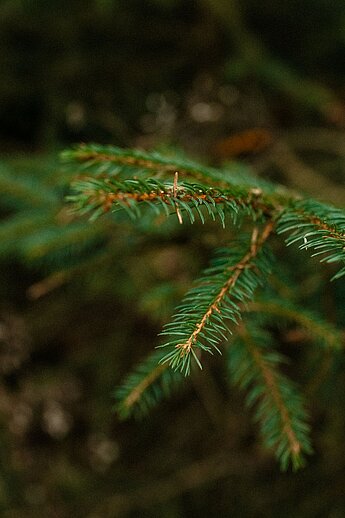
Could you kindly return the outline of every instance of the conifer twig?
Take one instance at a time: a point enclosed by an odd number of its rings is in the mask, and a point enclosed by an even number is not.
[[[219,217],[224,228],[227,213],[235,223],[237,216],[247,216],[252,228],[251,234],[244,233],[228,248],[220,250],[210,266],[185,296],[171,322],[165,325],[162,333],[168,340],[132,371],[115,393],[117,411],[123,417],[144,414],[179,386],[195,363],[201,368],[201,356],[203,352],[219,351],[218,345],[229,338],[228,322],[237,325],[248,302],[250,322],[239,328],[239,333],[228,347],[231,377],[236,383],[247,390],[247,403],[256,407],[255,419],[259,421],[265,444],[274,450],[284,470],[290,464],[296,469],[303,465],[303,455],[311,451],[307,417],[300,394],[293,383],[278,370],[283,357],[269,347],[270,337],[259,328],[252,313],[260,311],[266,317],[272,315],[286,321],[295,321],[304,327],[318,344],[330,350],[341,347],[338,331],[314,314],[278,300],[253,302],[254,292],[271,271],[272,256],[265,243],[274,231],[278,234],[288,232],[287,245],[299,242],[299,249],[311,249],[326,262],[345,262],[345,212],[301,196],[266,181],[262,181],[232,170],[219,170],[199,165],[184,159],[172,159],[153,153],[90,145],[66,153],[65,157],[83,174],[88,171],[88,177],[77,180],[73,186],[74,192],[70,198],[77,213],[90,215],[92,220],[106,213],[124,209],[132,219],[141,217],[143,207],[148,206],[157,214],[176,215],[179,223],[183,223],[183,214],[193,223],[197,213],[202,223],[209,217]],[[345,265],[336,276],[345,274]]]
[[[132,390],[121,403],[122,407],[128,411],[134,405],[135,405],[142,396],[145,390],[151,385],[156,382],[156,381],[161,375],[165,369],[166,369],[167,365],[159,364],[140,381],[138,385],[134,386]]]
[[[301,451],[301,446],[300,442],[297,438],[293,428],[290,414],[285,405],[277,382],[276,375],[263,356],[259,348],[255,347],[250,338],[244,326],[240,326],[238,332],[253,358],[258,368],[261,372],[263,380],[280,414],[283,425],[282,431],[286,434],[289,443],[289,447],[293,455],[298,456]]]
[[[247,390],[247,402],[249,406],[256,406],[256,420],[260,422],[262,434],[268,447],[274,447],[283,469],[286,469],[291,461],[293,469],[297,469],[303,465],[303,453],[311,453],[311,448],[308,434],[309,429],[307,418],[301,399],[296,390],[294,384],[277,370],[283,358],[269,349],[270,338],[267,334],[252,325],[248,326],[241,324],[238,329],[238,336],[228,351],[231,376],[236,384]]]
[[[256,226],[254,228],[251,239],[250,251],[235,265],[228,268],[230,275],[220,290],[216,297],[210,305],[200,321],[196,325],[195,329],[186,342],[176,345],[176,348],[180,350],[181,357],[189,354],[192,348],[197,341],[198,335],[202,332],[213,313],[220,313],[220,307],[226,294],[232,290],[236,283],[242,271],[250,265],[252,259],[256,256],[258,251],[271,232],[273,227],[273,222],[269,221],[259,239],[258,238],[258,230]]]
[[[289,245],[299,242],[299,249],[304,250],[312,249],[315,250],[312,257],[321,255],[321,262],[331,263],[336,262],[345,263],[345,214],[343,210],[312,200],[308,200],[295,201],[292,206],[283,211],[278,219],[277,231],[279,234],[289,232],[290,234],[285,242]],[[345,266],[343,266],[333,279],[339,278],[345,274]]]
[[[257,266],[254,261],[274,228],[274,222],[269,219],[261,233],[254,226],[248,250],[234,262],[226,265],[219,272],[217,278],[205,278],[201,280],[200,285],[193,289],[185,298],[186,304],[182,305],[179,313],[174,317],[174,321],[165,327],[166,331],[162,334],[181,336],[185,339],[169,342],[160,347],[168,347],[172,349],[160,362],[167,362],[175,369],[181,370],[188,374],[190,370],[190,361],[192,355],[201,368],[200,362],[195,353],[195,349],[200,348],[211,352],[210,348],[203,343],[203,339],[207,339],[217,351],[217,343],[220,337],[224,339],[224,331],[228,330],[224,326],[223,319],[228,318],[236,322],[240,314],[239,308],[236,304],[236,299],[243,300],[251,295],[257,284],[258,280],[255,276],[248,279],[242,277]],[[200,299],[197,307],[192,303],[189,307],[189,301]],[[240,279],[242,280],[238,293],[236,289]]]
[[[173,193],[174,198],[178,197],[177,196],[178,190],[178,171],[176,171],[174,176]],[[180,224],[183,224],[183,221],[180,209],[177,203],[175,201],[176,213]]]
[[[121,418],[126,418],[132,415],[141,416],[156,405],[162,398],[167,396],[181,385],[183,378],[181,374],[170,369],[167,364],[158,364],[163,355],[162,350],[158,349],[152,353],[143,361],[137,365],[115,392],[116,408]]]

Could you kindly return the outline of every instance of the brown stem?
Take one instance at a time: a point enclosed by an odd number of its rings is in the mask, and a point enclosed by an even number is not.
[[[219,204],[230,202],[235,202],[238,206],[243,207],[243,205],[251,206],[255,211],[263,213],[267,215],[272,215],[273,211],[281,209],[278,207],[273,207],[272,204],[264,202],[261,197],[262,193],[256,189],[250,189],[247,196],[239,197],[229,194],[220,194],[215,190],[210,189],[207,193],[186,193],[182,185],[177,189],[175,180],[173,187],[167,187],[163,190],[153,190],[150,192],[124,192],[120,191],[114,192],[96,191],[85,191],[84,194],[89,195],[89,202],[95,201],[101,205],[105,212],[109,211],[114,203],[120,202],[128,204],[132,200],[138,203],[143,202],[153,202],[159,200],[169,205],[174,205],[178,210],[177,214],[181,223],[179,208],[172,200],[174,198],[187,203],[192,201],[201,202],[206,201],[212,198],[214,203]]]
[[[290,450],[294,456],[298,456],[301,452],[301,445],[297,437],[293,428],[290,414],[284,403],[279,386],[277,382],[276,375],[271,369],[261,354],[260,349],[253,344],[249,335],[244,326],[243,325],[239,327],[239,334],[242,338],[247,348],[250,352],[256,364],[260,370],[264,381],[267,387],[268,391],[275,403],[279,411],[283,425],[283,431],[286,435],[290,446]]]
[[[334,238],[338,240],[341,240],[345,242],[345,233],[343,232],[339,232],[336,228],[335,226],[327,224],[326,222],[315,216],[309,214],[303,211],[301,211],[301,213],[305,219],[308,219],[311,223],[319,228],[319,229],[324,230],[328,232],[328,235],[323,236],[326,238]]]
[[[131,408],[140,398],[144,391],[151,385],[155,382],[166,369],[168,366],[168,364],[160,364],[150,372],[139,384],[134,387],[127,397],[123,400],[122,406],[127,409]]]
[[[205,326],[211,316],[215,312],[220,313],[220,306],[226,294],[232,290],[241,274],[241,272],[250,266],[252,261],[255,257],[270,234],[273,229],[274,223],[271,219],[266,225],[261,235],[259,237],[258,229],[255,227],[252,234],[250,249],[237,264],[229,268],[230,275],[213,301],[209,306],[206,312],[203,316],[201,320],[197,323],[193,332],[189,337],[186,342],[177,345],[176,348],[180,349],[180,353],[181,357],[188,355],[196,342],[198,336]]]

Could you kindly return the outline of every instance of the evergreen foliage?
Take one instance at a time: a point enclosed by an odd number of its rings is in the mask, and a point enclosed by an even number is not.
[[[199,281],[197,285],[187,293],[171,324],[167,324],[162,334],[167,335],[170,340],[161,347],[166,347],[169,351],[160,362],[168,362],[170,366],[176,370],[180,370],[186,374],[190,373],[190,364],[193,357],[201,369],[197,353],[203,351],[210,352],[214,349],[219,352],[218,345],[220,341],[227,340],[226,334],[230,331],[225,322],[231,322],[237,325],[241,314],[241,306],[247,300],[252,298],[255,290],[269,272],[269,261],[267,254],[263,253],[262,248],[272,229],[271,223],[267,225],[260,236],[256,227],[254,230],[251,239],[244,239],[243,243],[235,244],[229,249],[224,249]]]
[[[294,204],[289,210],[284,213],[280,219],[278,229],[278,233],[291,232],[287,240],[288,245],[300,242],[299,248],[302,250],[315,249],[313,256],[322,256],[321,261],[325,261],[329,263],[337,262],[344,263],[345,259],[345,216],[344,211],[312,200],[304,200]],[[339,278],[345,274],[345,265],[340,270],[333,278]]]
[[[147,215],[144,206],[150,206],[149,218],[153,221],[162,214],[167,216],[174,215],[180,224],[188,221],[194,224],[197,214],[202,224],[217,216],[224,228],[229,218],[236,231],[228,247],[219,249],[214,260],[184,297],[170,323],[166,324],[162,333],[167,340],[130,374],[116,393],[117,408],[121,416],[144,414],[179,385],[185,375],[189,375],[194,366],[202,367],[202,353],[220,351],[219,346],[228,342],[230,380],[247,392],[247,404],[256,407],[255,420],[259,422],[265,445],[274,450],[283,470],[291,465],[295,470],[304,464],[304,455],[311,452],[308,418],[300,389],[280,370],[283,357],[274,347],[272,337],[259,324],[260,319],[267,324],[270,318],[279,322],[294,321],[304,329],[315,343],[331,350],[341,349],[341,337],[339,331],[316,313],[298,306],[267,289],[270,283],[269,274],[274,262],[266,241],[287,232],[286,245],[300,242],[300,249],[313,249],[316,255],[322,254],[321,262],[344,263],[345,213],[341,210],[301,196],[284,188],[229,169],[215,169],[202,166],[183,158],[164,157],[159,154],[94,145],[84,145],[63,153],[64,160],[79,178],[72,183],[72,193],[68,198],[77,214],[87,214],[93,221],[106,212],[115,213],[126,212],[131,219],[139,221]],[[255,297],[260,286],[266,287],[266,294]],[[343,266],[334,277],[339,279],[345,272]],[[240,323],[244,312],[247,318]],[[275,268],[279,274],[279,264]]]
[[[122,418],[126,418],[131,415],[138,416],[144,415],[165,397],[169,396],[173,390],[179,386],[184,379],[181,373],[167,368],[166,365],[161,363],[164,355],[160,349],[152,353],[148,358],[138,365],[136,369],[129,375],[121,387],[115,392],[115,397],[117,401],[116,408],[119,414]]]
[[[247,326],[241,325],[236,338],[228,349],[228,357],[230,373],[230,378],[241,388],[247,391],[246,401],[248,406],[256,406],[255,418],[260,424],[261,432],[265,443],[268,448],[274,448],[277,457],[280,461],[282,469],[286,469],[291,461],[293,468],[297,469],[303,465],[304,461],[302,453],[311,453],[308,421],[302,398],[297,388],[288,378],[279,372],[279,367],[283,360],[282,356],[273,349],[271,337],[252,323]]]

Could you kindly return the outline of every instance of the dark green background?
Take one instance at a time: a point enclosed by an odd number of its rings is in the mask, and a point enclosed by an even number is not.
[[[345,121],[345,3],[341,0],[272,1],[245,0],[237,3],[224,0],[97,0],[53,1],[0,1],[0,140],[1,162],[16,189],[1,182],[0,323],[0,503],[1,515],[8,517],[182,517],[263,517],[340,518],[345,516],[344,381],[342,358],[308,397],[316,453],[302,472],[282,474],[272,457],[264,451],[241,394],[228,390],[224,365],[219,358],[212,359],[202,376],[197,376],[181,394],[164,403],[143,421],[120,423],[113,411],[112,391],[132,366],[158,343],[157,334],[193,279],[207,263],[212,248],[225,237],[211,226],[179,229],[168,224],[153,231],[143,223],[136,228],[126,220],[121,228],[104,219],[90,228],[81,223],[71,238],[66,237],[69,220],[64,211],[64,199],[73,171],[62,171],[56,160],[59,150],[75,142],[86,141],[167,150],[173,147],[215,165],[228,158],[256,172],[340,205],[344,203]],[[293,296],[321,309],[333,323],[343,324],[344,283],[327,284],[331,273],[284,250],[280,260],[294,266],[293,273],[299,289]],[[306,364],[319,369],[320,358],[290,330],[276,331],[283,351],[291,358],[293,376],[301,383],[307,382]],[[216,149],[222,140],[251,128],[263,128],[272,137],[269,146],[222,156]],[[6,225],[16,213],[21,216],[24,230],[11,233]],[[47,279],[56,279],[56,288],[47,289]],[[22,183],[27,186],[19,197],[17,186]],[[53,277],[58,271],[67,277]]]

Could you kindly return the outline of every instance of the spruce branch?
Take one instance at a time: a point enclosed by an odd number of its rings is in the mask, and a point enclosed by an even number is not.
[[[144,414],[180,385],[193,366],[201,366],[201,357],[204,351],[211,353],[219,351],[220,342],[228,340],[230,322],[238,325],[244,310],[250,314],[251,324],[237,326],[238,336],[229,346],[229,361],[233,381],[248,391],[247,404],[256,407],[255,418],[260,424],[265,444],[274,450],[284,470],[291,464],[295,470],[303,465],[305,454],[311,452],[307,419],[302,400],[295,385],[278,370],[283,358],[271,348],[270,337],[258,327],[258,313],[267,325],[267,317],[279,318],[280,322],[295,322],[303,327],[315,342],[329,351],[343,347],[340,332],[317,314],[277,297],[253,301],[254,292],[270,272],[272,257],[266,246],[267,239],[275,230],[278,234],[291,233],[285,242],[289,245],[300,241],[300,249],[312,248],[315,255],[323,254],[322,260],[330,263],[345,260],[345,215],[342,210],[311,200],[304,199],[292,192],[268,182],[254,180],[243,171],[217,170],[199,165],[181,158],[166,158],[156,153],[147,153],[104,146],[90,145],[66,152],[64,156],[79,174],[69,200],[73,203],[75,212],[89,215],[91,221],[108,212],[126,211],[131,218],[150,221],[150,214],[145,212],[144,207],[150,207],[156,216],[175,214],[180,224],[186,219],[193,223],[198,215],[203,224],[207,218],[219,217],[224,227],[226,214],[234,221],[241,216],[248,216],[254,227],[251,234],[244,234],[228,248],[220,250],[208,269],[185,296],[171,322],[165,325],[162,334],[167,340],[131,373],[115,393],[117,412],[123,417]],[[345,274],[345,265],[336,276]]]
[[[333,263],[334,262],[345,262],[345,214],[343,210],[312,200],[302,200],[304,201],[295,202],[292,207],[283,212],[278,219],[277,232],[279,234],[290,232],[290,234],[286,240],[287,246],[299,242],[300,250],[306,250],[311,249],[315,250],[311,257],[322,255],[321,262]],[[345,274],[345,266],[332,278],[335,279],[339,278]]]
[[[196,181],[204,185],[213,186],[219,189],[229,189],[239,185],[247,191],[261,195],[265,193],[269,202],[274,205],[279,205],[287,200],[299,198],[294,192],[281,185],[264,180],[253,175],[250,169],[239,163],[231,163],[223,168],[215,168],[201,164],[179,156],[164,156],[155,151],[145,152],[134,149],[124,149],[111,146],[103,146],[96,144],[83,144],[74,148],[64,151],[61,156],[66,166],[73,171],[75,176],[82,178],[91,176],[98,179],[105,178],[130,179],[150,179],[155,178],[163,181],[172,178],[176,172],[183,181]]]
[[[211,290],[211,302],[206,295],[208,307],[206,311],[195,325],[192,332],[183,344],[178,343],[172,351],[175,356],[174,360],[170,352],[167,356],[165,348],[171,344],[161,346],[133,371],[115,393],[117,402],[116,407],[119,414],[123,418],[133,415],[145,413],[173,390],[183,379],[182,373],[186,374],[190,372],[192,356],[196,362],[201,367],[198,357],[203,349],[211,352],[211,348],[199,340],[203,337],[217,349],[217,339],[226,339],[227,327],[223,321],[229,319],[237,323],[240,313],[240,307],[236,302],[242,302],[250,295],[260,281],[256,270],[268,271],[267,257],[263,255],[262,247],[272,231],[274,223],[268,222],[260,234],[257,228],[253,231],[250,242],[250,248],[243,257],[243,249],[248,248],[248,241],[242,243],[238,250],[231,250],[233,264],[229,265],[228,250],[223,250],[222,254],[205,274],[212,273],[206,280],[207,284],[201,279],[202,285],[193,288],[186,296],[184,302],[195,301],[195,291],[199,290],[198,307],[201,303],[201,298],[205,298],[204,287]],[[181,312],[176,315],[172,324],[167,324],[162,334],[176,335],[180,336],[183,332],[180,327],[186,316],[186,309]],[[260,267],[255,261],[260,254]],[[215,271],[218,271],[218,279],[214,279]],[[213,285],[216,280],[217,295]],[[236,284],[237,291],[232,293]],[[188,333],[191,327],[190,321],[188,327]],[[199,314],[205,303],[199,309]],[[188,316],[192,317],[190,310]]]
[[[116,409],[121,418],[127,418],[132,415],[137,416],[141,416],[145,414],[181,385],[184,379],[180,372],[176,372],[168,368],[168,365],[159,363],[164,355],[163,350],[157,350],[152,353],[131,372],[114,394],[116,401]]]
[[[270,345],[271,340],[269,335],[253,324],[245,326],[242,324],[238,330],[238,335],[228,350],[228,356],[230,375],[230,379],[242,389],[247,391],[247,404],[251,407],[255,406],[255,420],[260,423],[261,432],[266,446],[274,449],[283,470],[287,469],[290,463],[295,470],[304,465],[304,454],[311,453],[308,419],[301,397],[295,385],[284,375],[279,372],[279,365],[283,362],[283,357],[274,351]]]
[[[263,246],[273,230],[274,224],[270,219],[260,233],[255,226],[249,244],[242,241],[239,245],[228,250],[223,250],[221,255],[205,273],[205,274],[187,294],[172,322],[166,325],[162,333],[171,339],[160,347],[170,349],[160,362],[167,363],[175,370],[179,370],[185,374],[189,374],[192,358],[202,368],[198,355],[202,350],[212,353],[213,349],[219,351],[218,344],[222,339],[226,339],[227,328],[225,321],[231,321],[237,324],[241,314],[241,304],[252,297],[255,289],[262,282],[262,278],[269,273],[269,261]]]
[[[121,181],[112,178],[107,180],[90,178],[76,181],[72,186],[74,193],[68,198],[74,205],[74,210],[82,214],[90,213],[92,220],[109,211],[115,212],[124,208],[132,219],[142,216],[141,208],[146,204],[156,213],[164,212],[167,216],[176,212],[180,223],[182,220],[182,212],[186,214],[192,224],[195,220],[195,211],[203,224],[207,216],[214,220],[217,215],[225,226],[225,214],[230,214],[234,221],[238,214],[248,214],[255,220],[265,215],[271,216],[275,211],[275,207],[270,200],[261,198],[262,192],[255,189],[245,188],[238,186],[226,189],[209,187],[199,184],[194,184],[184,181],[177,184],[176,173],[171,181],[164,182],[154,179],[141,180],[137,179],[129,179]]]
[[[216,184],[218,187],[220,181],[227,185],[226,176],[216,169],[203,166],[185,158],[175,157],[166,157],[157,152],[146,152],[130,149],[124,149],[113,146],[104,146],[96,144],[82,144],[72,149],[64,151],[61,156],[63,161],[71,167],[77,168],[80,173],[91,172],[97,176],[123,176],[130,177],[138,175],[142,178],[155,176],[161,178],[166,176],[171,177],[177,170],[182,177],[193,178],[201,182],[208,184]]]

